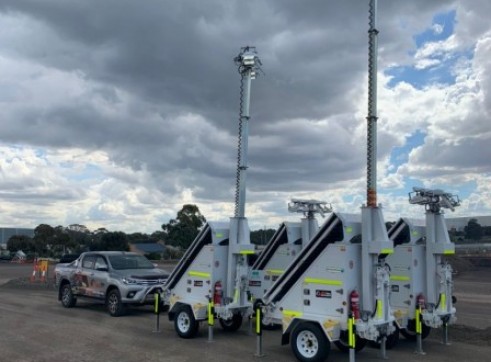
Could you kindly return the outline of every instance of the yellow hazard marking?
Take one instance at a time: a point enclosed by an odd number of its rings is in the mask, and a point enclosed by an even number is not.
[[[415,316],[416,332],[417,334],[421,334],[422,332],[421,314],[421,307],[417,307],[419,308],[416,308]]]
[[[284,273],[284,270],[273,269],[270,269],[266,270],[266,273],[269,274],[280,275]]]
[[[342,286],[343,284],[343,282],[339,280],[322,279],[314,278],[305,278],[304,281],[305,284],[318,284],[327,285]]]
[[[410,277],[407,276],[393,275],[391,277],[390,275],[390,280],[397,281],[410,281]]]
[[[444,250],[444,253],[442,254],[447,255],[453,255],[455,254],[455,250]]]
[[[261,309],[259,308],[257,308],[256,313],[256,333],[259,334],[260,334],[261,330]]]
[[[253,250],[244,250],[240,251],[240,254],[243,255],[250,255],[255,254],[255,251]]]
[[[446,309],[446,295],[443,293],[441,293],[440,298],[440,307],[441,311],[445,311]]]
[[[381,300],[377,300],[376,305],[377,314],[378,318],[382,318],[383,316],[383,302]]]
[[[206,278],[210,278],[210,273],[194,271],[189,271],[188,274],[190,276]]]
[[[323,323],[323,326],[325,330],[329,330],[333,328],[334,327],[339,324],[339,321],[336,321],[329,319]]]
[[[381,250],[381,254],[392,254],[394,252],[392,248],[385,248]]]
[[[159,293],[155,293],[154,300],[155,301],[154,306],[154,311],[157,315],[158,311],[159,303]]]
[[[398,309],[393,312],[395,318],[399,320],[400,319],[402,319],[406,314],[407,316],[407,311],[399,309]]]
[[[301,317],[303,314],[303,312],[291,310],[283,310],[282,312],[284,316],[293,317]]]
[[[353,318],[349,318],[348,321],[348,346],[351,348],[355,348],[355,339],[353,331]]]
[[[239,289],[235,289],[234,296],[234,302],[238,302],[239,296]]]
[[[208,324],[211,326],[215,325],[214,324],[214,317],[212,307],[213,309],[213,303],[211,300],[208,304]]]

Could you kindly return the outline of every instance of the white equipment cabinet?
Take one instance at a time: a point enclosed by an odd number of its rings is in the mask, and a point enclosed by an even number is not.
[[[260,302],[266,292],[292,262],[299,253],[310,241],[313,236],[318,232],[319,228],[315,215],[317,213],[323,216],[327,213],[331,212],[332,208],[325,202],[315,200],[293,199],[288,206],[289,212],[303,213],[305,217],[299,222],[286,222],[282,223],[264,249],[253,264],[249,280],[249,289],[252,295],[254,301]]]

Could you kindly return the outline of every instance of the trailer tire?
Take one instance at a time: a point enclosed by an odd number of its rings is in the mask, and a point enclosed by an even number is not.
[[[339,350],[343,352],[349,352],[350,349],[348,343],[348,331],[346,330],[341,331],[341,332],[339,340],[335,341],[334,342],[334,343]],[[367,340],[358,336],[359,335],[355,335],[355,351],[358,352],[362,350],[366,346],[367,342]]]
[[[316,323],[309,322],[300,322],[295,328],[292,335],[291,344],[292,351],[298,360],[302,362],[310,362],[325,361],[329,355],[330,349],[330,343],[323,332]]]
[[[400,333],[407,339],[411,341],[416,341],[417,335],[415,331],[415,320],[413,319],[409,321],[408,322],[407,327],[404,329],[400,329]],[[428,326],[424,324],[422,324],[422,332],[421,336],[423,340],[428,337],[431,331],[431,327]]]
[[[77,301],[77,300],[73,294],[73,292],[71,288],[71,284],[67,282],[62,285],[61,288],[60,292],[61,296],[61,302],[64,308],[71,308],[75,306]]]
[[[386,343],[386,349],[389,350],[393,349],[398,343],[399,341],[399,329],[396,325],[396,330],[391,334],[387,336]],[[370,345],[374,348],[380,349],[381,347],[381,343],[380,339],[376,341],[370,341]]]
[[[242,319],[243,319],[241,314],[234,314],[232,318],[228,320],[226,320],[219,318],[219,322],[223,330],[230,332],[232,332],[236,331],[241,327],[242,323]]]
[[[186,339],[190,339],[195,337],[198,331],[199,327],[199,322],[197,322],[190,307],[185,305],[182,305],[176,310],[174,320],[174,326],[177,333],[180,337]]]
[[[110,316],[114,317],[118,317],[124,315],[126,310],[125,305],[123,304],[119,290],[115,288],[112,288],[108,293],[106,297],[106,306]]]

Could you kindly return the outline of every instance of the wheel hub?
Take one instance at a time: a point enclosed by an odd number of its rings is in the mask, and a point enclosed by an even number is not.
[[[308,331],[303,331],[299,333],[297,340],[297,348],[300,353],[306,357],[310,357],[315,356],[318,351],[319,347],[318,341],[316,337],[312,332]]]

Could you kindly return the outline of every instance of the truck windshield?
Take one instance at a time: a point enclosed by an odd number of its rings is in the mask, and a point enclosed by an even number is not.
[[[145,257],[140,255],[110,255],[109,258],[110,263],[115,270],[136,269],[154,269],[154,265]]]

